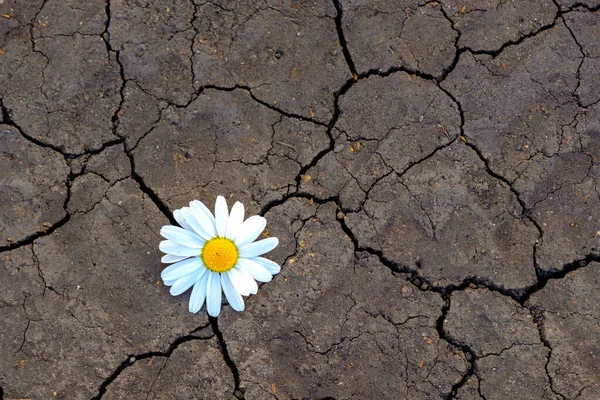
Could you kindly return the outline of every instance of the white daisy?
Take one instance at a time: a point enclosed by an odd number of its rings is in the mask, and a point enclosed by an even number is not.
[[[260,256],[274,249],[278,244],[278,239],[273,237],[253,242],[263,231],[266,225],[266,219],[260,216],[252,216],[244,221],[244,205],[236,201],[229,214],[226,200],[222,195],[216,198],[215,215],[201,202],[197,200],[190,202],[189,206],[174,211],[174,217],[181,227],[167,225],[162,227],[160,233],[167,240],[160,242],[159,249],[167,254],[160,260],[164,263],[174,263],[162,271],[161,276],[166,286],[171,286],[170,293],[175,296],[182,294],[193,286],[189,304],[189,311],[195,313],[199,311],[206,300],[208,314],[214,317],[219,316],[223,291],[231,307],[237,311],[244,311],[243,295],[257,294],[258,286],[255,281],[267,282],[280,271],[280,266],[276,263]]]

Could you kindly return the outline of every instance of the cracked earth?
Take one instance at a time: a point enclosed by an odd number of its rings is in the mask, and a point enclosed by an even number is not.
[[[252,2],[208,0],[0,1],[0,399],[286,399],[309,400],[374,399],[600,400],[600,83],[600,2],[596,0],[454,1],[267,0]],[[160,280],[159,228],[174,221],[171,212],[197,198],[211,205],[218,193],[243,202],[250,213],[267,217],[269,234],[281,240],[269,257],[282,265],[282,272],[246,301],[246,312],[236,314],[226,305],[218,319],[187,313],[188,294],[173,298]]]

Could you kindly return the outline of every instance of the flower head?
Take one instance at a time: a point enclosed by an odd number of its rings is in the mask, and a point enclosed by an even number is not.
[[[280,266],[276,263],[260,256],[274,249],[278,244],[278,239],[272,237],[254,242],[266,227],[266,219],[260,216],[252,216],[244,221],[244,207],[242,203],[236,202],[229,213],[225,198],[218,195],[216,202],[214,216],[204,204],[197,200],[190,202],[189,206],[174,211],[174,217],[181,227],[170,225],[163,226],[159,234],[168,240],[160,242],[159,249],[166,254],[160,261],[173,264],[162,270],[161,276],[166,286],[171,286],[170,293],[175,296],[182,294],[193,286],[189,304],[189,311],[195,313],[199,311],[206,300],[208,315],[215,317],[220,313],[222,294],[224,292],[228,302],[235,311],[244,311],[243,295],[257,294],[258,286],[256,282],[269,282],[280,270]]]

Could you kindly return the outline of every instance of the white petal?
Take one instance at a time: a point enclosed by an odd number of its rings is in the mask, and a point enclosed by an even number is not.
[[[205,269],[201,260],[197,257],[193,257],[176,263],[169,266],[163,270],[161,274],[161,278],[165,281],[171,281],[176,280],[182,277],[202,268]]]
[[[281,266],[271,260],[261,257],[253,257],[255,258],[251,258],[251,260],[257,263],[265,268],[273,275],[274,275],[280,272],[281,268]]]
[[[231,281],[228,273],[221,274],[221,283],[227,300],[230,305],[234,310],[239,312],[244,310],[244,302],[241,295],[237,291],[234,287]]]
[[[174,218],[181,227],[189,231],[193,231],[193,230],[189,224],[185,219],[184,217],[181,209],[175,209],[173,213]],[[188,208],[189,210],[188,206],[183,208]]]
[[[192,231],[188,231],[182,228],[170,225],[166,225],[161,228],[160,233],[164,238],[171,240],[176,243],[183,245],[187,247],[196,248],[202,248],[205,242],[206,241]]]
[[[201,276],[200,276],[198,272],[194,272],[189,274],[178,279],[172,286],[170,290],[171,295],[177,296],[183,293],[188,290],[191,286],[195,284]]]
[[[209,240],[213,237],[204,227],[205,223],[206,222],[202,220],[203,216],[194,212],[191,208],[185,208],[181,209],[181,213],[190,226],[191,226],[192,230],[205,240]]]
[[[247,271],[251,275],[254,280],[261,282],[269,282],[272,278],[272,276],[268,270],[262,266],[248,259],[240,258],[237,262],[237,266],[243,270]]]
[[[233,268],[226,272],[228,273],[230,279],[233,286],[238,293],[245,296],[250,296],[250,286],[246,282],[246,275],[240,272],[240,268]]]
[[[200,251],[196,248],[192,248],[181,245],[169,240],[164,240],[166,241],[161,241],[159,245],[159,249],[164,253],[169,254],[176,256],[184,256],[188,257],[193,256],[200,256]]]
[[[191,295],[189,303],[189,311],[192,313],[197,313],[201,308],[205,300],[207,291],[207,284],[209,273],[204,273],[200,279],[195,283]]]
[[[161,261],[163,263],[172,263],[180,261],[185,259],[189,257],[187,256],[177,256],[169,254],[162,256]]]
[[[192,210],[197,219],[201,224],[203,228],[211,237],[211,238],[217,236],[216,229],[216,225],[215,218],[210,210],[201,202],[197,200],[193,200],[190,204]]]
[[[267,221],[264,217],[258,216],[250,216],[247,220],[243,222],[236,237],[235,236],[234,241],[239,248],[244,245],[252,242],[262,233],[266,226]]]
[[[166,280],[168,281],[163,281],[164,285],[167,286],[171,286],[177,281],[175,280]]]
[[[225,237],[233,240],[237,235],[243,222],[244,216],[244,207],[242,203],[236,202],[233,206],[230,213],[225,232]]]
[[[266,253],[274,249],[278,244],[278,239],[273,237],[244,245],[239,250],[239,258],[252,258]]]
[[[216,200],[215,207],[215,215],[217,235],[224,238],[228,217],[228,210],[226,201],[223,196],[218,196]]]
[[[234,286],[239,293],[245,296],[249,296],[251,294],[256,294],[258,290],[258,286],[250,274],[246,271],[236,266],[232,269],[228,271],[229,275]]]
[[[216,317],[219,315],[220,311],[222,294],[221,281],[221,274],[210,271],[208,273],[209,275],[207,285],[207,311],[209,316]]]

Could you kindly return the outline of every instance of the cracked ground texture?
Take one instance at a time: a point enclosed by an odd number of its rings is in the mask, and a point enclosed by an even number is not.
[[[600,2],[595,0],[487,1],[230,0],[68,0],[0,1],[0,399],[330,399],[600,400],[600,188]],[[246,301],[246,312],[236,313],[225,305],[219,319],[187,313],[188,294],[172,298],[160,280],[159,228],[173,222],[172,211],[197,198],[211,205],[218,193],[243,202],[249,213],[265,215],[269,234],[281,240],[269,257],[282,265],[281,273]]]

